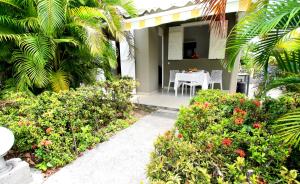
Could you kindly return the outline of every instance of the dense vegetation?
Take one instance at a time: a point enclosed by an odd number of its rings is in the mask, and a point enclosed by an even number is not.
[[[236,58],[240,52],[247,50],[252,58],[253,63],[251,64],[253,68],[263,68],[264,78],[261,83],[259,92],[262,97],[271,89],[280,87],[285,92],[300,92],[300,46],[299,42],[300,34],[299,30],[300,22],[300,2],[296,0],[281,0],[273,1],[259,0],[254,2],[251,8],[246,14],[246,16],[239,21],[229,36],[227,49],[228,59],[225,63],[229,69],[233,68]],[[300,149],[300,108],[292,110],[282,117],[275,126],[278,133],[286,143]],[[270,65],[278,71],[270,75]]]
[[[281,141],[280,137],[274,134],[272,126],[278,117],[292,109],[297,109],[300,105],[299,96],[296,94],[291,94],[284,96],[277,100],[272,99],[268,99],[263,102],[256,100],[251,100],[240,94],[231,95],[218,91],[209,91],[201,91],[191,102],[190,106],[181,109],[176,124],[176,129],[172,131],[166,132],[164,136],[159,137],[155,144],[155,151],[153,152],[151,162],[148,167],[148,175],[152,183],[244,183],[251,183],[255,184],[272,183],[296,183],[297,171],[293,170],[289,171],[286,167],[290,169],[300,169],[299,161],[294,162],[289,156],[292,152],[288,145]]]
[[[58,93],[50,92],[44,92],[37,96],[29,96],[24,93],[13,93],[7,97],[5,101],[1,101],[0,114],[0,125],[8,128],[13,131],[15,138],[15,145],[10,153],[16,156],[20,156],[28,161],[31,165],[43,170],[63,166],[77,157],[82,152],[105,140],[111,134],[118,130],[129,126],[131,122],[130,117],[130,113],[132,109],[132,105],[130,101],[131,95],[134,85],[133,81],[127,80],[120,80],[118,81],[101,83],[95,86],[81,87],[76,90],[64,91]]]
[[[254,64],[258,67],[262,67],[265,75],[265,88],[261,91],[265,91],[280,86],[289,86],[293,85],[299,92],[300,74],[300,59],[299,55],[300,51],[299,42],[300,34],[299,30],[300,22],[300,3],[296,0],[281,0],[273,1],[259,0],[254,3],[249,11],[244,18],[241,19],[234,28],[229,37],[227,50],[228,56],[228,60],[225,62],[230,70],[233,68],[236,58],[240,52],[246,49],[252,53]],[[276,65],[279,70],[278,74],[272,78],[270,78],[268,71],[270,64]]]
[[[15,89],[23,91],[30,91],[37,94],[45,90],[52,90],[57,91],[69,89],[69,87],[77,87],[82,83],[88,84],[92,82],[95,78],[97,68],[103,68],[107,75],[116,64],[116,51],[110,40],[119,40],[124,36],[121,23],[124,15],[129,16],[135,16],[135,11],[130,0],[50,0],[0,0],[0,77],[2,89]]]

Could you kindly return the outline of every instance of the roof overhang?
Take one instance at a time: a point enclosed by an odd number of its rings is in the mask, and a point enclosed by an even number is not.
[[[202,17],[203,15],[203,7],[204,6],[196,4],[198,5],[192,4],[194,5],[188,5],[183,7],[173,8],[172,9],[160,12],[153,13],[148,15],[144,15],[136,18],[126,19],[123,23],[123,30],[127,31],[146,28],[149,27],[153,27],[168,23],[188,20],[190,19]],[[226,8],[226,13],[238,12],[242,12],[247,10],[251,3],[251,0],[228,0]]]

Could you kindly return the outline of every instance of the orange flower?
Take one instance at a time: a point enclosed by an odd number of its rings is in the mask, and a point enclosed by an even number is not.
[[[254,100],[251,102],[255,105],[257,106],[255,107],[260,107],[261,105],[260,101],[258,100]]]
[[[19,121],[18,124],[19,126],[23,126],[25,124],[21,121]]]
[[[50,127],[46,129],[46,133],[49,134],[53,131],[53,128]]]
[[[43,146],[48,146],[52,144],[52,141],[48,140],[42,140],[40,144]]]
[[[245,157],[246,155],[245,151],[241,149],[238,149],[234,152],[237,154],[241,157]]]
[[[209,143],[207,146],[207,150],[210,151],[213,149],[213,144]]]
[[[226,138],[222,140],[222,144],[225,146],[230,146],[232,144],[232,140],[230,138]]]
[[[179,139],[183,138],[183,136],[180,132],[177,136]]]
[[[244,121],[244,119],[242,118],[239,118],[235,119],[235,124],[238,125],[242,125]]]
[[[195,102],[194,105],[194,106],[199,107],[201,107],[201,104],[199,102]]]
[[[259,129],[263,126],[259,123],[254,123],[253,126],[253,128],[258,129]]]
[[[242,105],[245,101],[246,100],[242,98],[239,100]]]
[[[265,179],[259,178],[258,180],[258,184],[267,184],[266,180],[265,182],[264,180]]]

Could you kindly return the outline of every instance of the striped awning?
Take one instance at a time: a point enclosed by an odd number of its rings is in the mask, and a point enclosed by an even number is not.
[[[126,19],[123,23],[123,30],[127,31],[146,28],[149,27],[153,27],[168,23],[187,20],[200,17],[203,15],[203,6],[199,5],[187,5],[189,6],[181,7],[161,12],[154,13],[149,15],[146,15],[135,18],[130,19]],[[250,5],[251,4],[251,0],[228,0],[226,9],[226,13],[237,12],[246,11]]]

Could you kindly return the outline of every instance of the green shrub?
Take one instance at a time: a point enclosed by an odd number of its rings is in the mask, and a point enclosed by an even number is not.
[[[0,115],[0,126],[4,126],[10,128],[14,133],[16,139],[13,150],[22,155],[26,155],[27,159],[38,168],[44,170],[50,168],[62,166],[73,160],[82,152],[100,142],[106,140],[108,135],[120,129],[128,126],[130,122],[128,121],[132,107],[130,100],[131,96],[131,92],[134,86],[134,82],[129,80],[120,80],[118,81],[101,83],[94,86],[82,87],[76,90],[64,91],[59,93],[45,92],[37,96],[31,96],[21,93],[14,93],[7,96],[6,100],[1,102]],[[28,159],[28,153],[30,154]]]
[[[148,176],[153,183],[244,183],[248,182],[257,183],[287,183],[287,181],[295,182],[296,175],[290,176],[283,168],[290,153],[289,147],[282,142],[277,136],[273,135],[269,123],[274,121],[278,114],[269,109],[280,105],[282,109],[289,109],[293,106],[299,106],[299,102],[290,96],[281,98],[277,100],[269,99],[266,103],[262,103],[258,100],[251,100],[240,94],[231,95],[218,91],[206,90],[208,91],[201,91],[191,102],[189,107],[181,109],[176,124],[176,129],[167,133],[163,136],[159,137],[155,144],[155,150],[152,154],[151,162],[148,167]],[[282,110],[282,114],[286,111]]]

